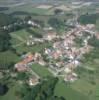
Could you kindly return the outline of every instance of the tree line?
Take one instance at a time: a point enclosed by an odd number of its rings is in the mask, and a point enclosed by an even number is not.
[[[25,84],[23,88],[22,86],[22,90],[21,88],[20,91],[16,91],[16,95],[18,96],[23,100],[67,100],[63,97],[59,97],[54,95],[54,90],[56,85],[58,81],[58,78],[49,77],[47,80],[44,80],[39,84],[30,88],[29,86]]]

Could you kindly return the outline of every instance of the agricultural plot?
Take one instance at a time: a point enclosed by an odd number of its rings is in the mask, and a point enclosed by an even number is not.
[[[8,61],[8,63],[11,62],[16,62],[20,60],[20,58],[15,54],[11,51],[7,51],[5,52],[1,52],[0,55],[0,61],[1,63],[5,62],[5,65]]]
[[[34,72],[36,72],[39,76],[43,78],[43,77],[52,76],[52,74],[48,71],[47,67],[39,65],[40,64],[33,64],[31,68],[32,68]]]
[[[31,52],[29,51],[34,52],[40,52],[44,50],[44,48],[48,47],[52,45],[52,43],[47,42],[41,43],[43,44],[38,43],[32,46],[27,46],[26,43],[29,38],[29,34],[30,35],[32,34],[30,33],[25,30],[21,30],[16,32],[10,33],[10,34],[12,37],[11,41],[12,45],[20,55],[21,54],[24,52]],[[35,30],[37,32],[39,32],[39,30]],[[31,29],[33,30],[35,29]]]
[[[49,9],[45,9],[37,8],[34,6],[32,5],[34,4],[24,4],[26,5],[17,6],[19,7],[15,6],[17,7],[13,7],[9,8],[7,11],[4,12],[8,13],[12,13],[17,14],[17,12],[23,12],[28,13],[42,15],[46,15]],[[20,13],[20,14],[21,14],[22,13]]]
[[[74,89],[68,84],[66,86],[66,82],[65,84],[61,79],[56,86],[55,91],[55,95],[59,96],[63,96],[64,97],[68,100],[89,100],[88,96],[84,95],[84,94],[79,92]]]
[[[86,81],[82,79],[78,80],[72,84],[72,88],[81,93],[85,95],[89,95],[90,91],[93,91],[95,89],[95,85],[93,85]]]
[[[26,43],[27,38],[29,35],[29,33],[24,30],[20,30],[22,31],[18,31],[10,33],[11,37],[12,37],[11,41],[12,47],[16,47],[20,46],[25,43]]]
[[[13,64],[14,64],[20,60],[20,57],[16,54],[9,50],[10,51],[2,52],[0,54],[0,69],[4,69],[13,68]],[[0,100],[1,100],[1,99],[0,98]]]
[[[20,37],[21,42],[22,40],[26,40],[27,38],[30,34],[29,32],[25,32],[27,31],[23,29],[23,30],[18,31],[10,33],[12,37],[16,37],[16,38]]]
[[[24,52],[31,52],[29,51],[34,52],[40,52],[44,50],[44,48],[51,46],[51,43],[45,43],[41,44],[36,44],[33,46],[29,46],[29,47],[25,45],[27,44],[23,44],[17,47],[17,52],[21,54]]]
[[[10,41],[12,45],[12,47],[16,47],[18,45],[22,43],[23,42],[18,39],[14,37],[10,40]]]

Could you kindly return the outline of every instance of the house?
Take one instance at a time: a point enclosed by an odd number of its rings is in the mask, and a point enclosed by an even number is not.
[[[39,64],[43,66],[47,64],[41,59],[38,61]]]
[[[75,82],[73,81],[77,80],[77,74],[75,73],[70,73],[66,75],[64,79],[65,82]]]
[[[31,46],[35,44],[33,41],[27,41],[26,45],[29,46]]]
[[[56,32],[50,32],[46,34],[45,34],[43,38],[46,40],[50,41],[56,38],[57,36],[56,37]]]
[[[30,20],[26,23],[29,25],[33,25],[31,26],[38,27],[39,29],[40,25],[31,20]]]
[[[52,56],[54,59],[58,59],[61,55],[62,57],[62,52],[60,50],[56,50],[58,51],[54,51],[52,54]]]
[[[27,66],[28,65],[24,64],[24,62],[20,62],[16,64],[15,63],[15,68],[18,72],[22,72],[27,71]]]
[[[63,70],[67,73],[71,73],[73,71],[71,69],[66,66],[67,67]]]
[[[39,78],[37,78],[34,74],[29,80],[29,84],[30,86],[34,86],[38,84],[39,82]]]
[[[31,53],[27,53],[27,54],[22,56],[23,61],[22,59],[22,61],[17,63],[16,65],[15,63],[15,69],[19,72],[27,71],[28,65],[28,64],[34,60],[34,55]]]
[[[30,52],[26,54],[24,59],[23,60],[24,64],[26,64],[32,62],[34,59],[34,55]]]
[[[99,38],[99,33],[97,32],[96,31],[95,35],[97,38],[98,40]]]
[[[53,27],[44,27],[43,30],[45,31],[49,31],[53,30]]]
[[[95,25],[93,24],[88,24],[87,23],[86,28],[89,29],[95,28]]]

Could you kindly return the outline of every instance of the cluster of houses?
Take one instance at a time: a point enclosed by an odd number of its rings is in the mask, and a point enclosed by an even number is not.
[[[92,47],[88,45],[88,40],[96,33],[92,30],[94,29],[94,25],[89,24],[85,26],[80,25],[76,25],[78,26],[67,33],[63,36],[59,36],[61,37],[61,40],[58,40],[54,42],[52,47],[50,48],[45,48],[44,55],[45,53],[46,58],[48,61],[49,67],[51,72],[55,74],[53,75],[59,76],[63,76],[65,81],[69,81],[74,82],[72,81],[76,80],[78,75],[74,72],[74,69],[81,63],[80,60],[83,54],[84,54],[90,51]],[[78,47],[75,46],[75,41],[73,41],[77,38],[83,38],[83,46],[78,48]],[[65,73],[65,74],[62,73],[66,72]]]
[[[25,21],[26,20],[18,22],[17,21],[11,24],[10,24],[0,27],[0,29],[7,30],[8,30],[15,27],[19,26],[28,25],[34,27],[40,28],[40,24],[37,23],[31,20]]]
[[[33,35],[30,35],[27,40],[26,45],[28,46],[32,46],[36,44],[37,43],[43,43],[45,41],[43,39],[39,38],[33,37]]]
[[[28,20],[27,24],[33,26],[33,27],[37,27],[40,28],[40,25],[37,23],[31,20]]]
[[[56,38],[59,38],[59,35],[56,34],[58,33],[50,31],[43,35],[43,38],[37,38],[32,35],[29,36],[26,43],[27,46],[32,46],[37,43],[43,43],[47,41],[51,41]]]
[[[31,67],[31,66],[33,63],[37,63],[43,65],[45,65],[45,61],[44,63],[42,56],[41,58],[41,54],[37,53],[32,54],[31,52],[28,53],[24,55],[23,54],[21,58],[23,59],[21,61],[15,64],[15,69],[19,72],[29,72],[33,75],[29,78],[29,84],[32,85],[37,85],[35,84],[39,83],[39,77],[37,75],[33,74]]]
[[[27,53],[27,54],[22,56],[22,61],[15,64],[15,69],[20,72],[24,71],[28,71],[33,70],[29,67],[34,63],[37,63],[44,66],[46,65],[50,66],[48,67],[49,71],[51,71],[53,75],[58,76],[62,76],[66,82],[68,82],[66,81],[72,82],[76,80],[77,80],[78,76],[74,71],[74,69],[78,67],[81,63],[80,60],[83,55],[84,54],[88,52],[92,49],[92,47],[88,45],[88,41],[92,36],[96,34],[95,29],[94,31],[95,26],[93,24],[83,25],[76,24],[76,27],[67,32],[62,35],[57,35],[57,33],[52,31],[48,31],[46,35],[45,33],[42,38],[35,38],[31,35],[30,35],[28,40],[27,41],[27,45],[29,46],[39,42],[40,43],[44,43],[46,41],[52,42],[53,40],[53,44],[52,47],[48,48],[45,48],[43,54],[45,56],[43,56],[39,53],[31,54],[33,53]],[[37,78],[33,76],[29,79],[29,83],[30,85],[34,85],[38,83],[39,78]],[[82,47],[77,47],[76,44],[75,39],[77,39],[78,38],[82,38]],[[29,22],[28,24],[35,24],[30,21]],[[46,61],[42,60],[45,59],[46,59]],[[43,58],[44,57],[46,58]]]

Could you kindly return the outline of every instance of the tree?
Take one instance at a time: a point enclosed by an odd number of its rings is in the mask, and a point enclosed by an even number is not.
[[[63,97],[60,97],[54,96],[49,99],[47,100],[67,100]]]
[[[10,45],[10,40],[11,38],[9,34],[5,31],[0,29],[0,51],[3,51],[8,50],[11,44]]]
[[[60,9],[55,9],[54,14],[55,12],[55,16],[56,15],[60,14],[64,11]]]
[[[0,95],[4,95],[8,90],[8,87],[5,85],[1,85],[0,83]]]
[[[15,95],[20,98],[23,98],[27,93],[28,95],[29,90],[30,92],[30,86],[29,88],[28,84],[24,83],[26,84],[21,84],[23,85],[19,88],[18,89],[17,91],[16,89]]]
[[[64,27],[65,26],[63,21],[56,18],[51,18],[48,20],[48,24],[56,29],[60,29]]]
[[[78,22],[80,22],[82,24],[96,24],[97,19],[99,18],[99,14],[98,13],[94,14],[87,14],[89,13],[82,15],[78,18]]]
[[[29,15],[27,16],[26,16],[24,20],[27,21],[31,20],[33,18]]]
[[[51,99],[54,98],[54,89],[56,84],[58,80],[59,79],[55,78],[49,77],[48,80],[43,81],[41,84],[39,84],[36,86],[30,89],[32,90],[30,91],[26,94],[25,93],[25,98],[24,96],[23,100],[37,100],[35,99],[40,100],[53,100],[55,99]],[[64,100],[65,99],[61,99],[62,98],[58,97],[60,98],[55,100]]]
[[[99,18],[96,22],[96,27],[99,32]]]
[[[26,93],[23,99],[24,100],[35,100],[35,99],[39,93],[40,91],[41,85],[37,85],[37,86],[31,88],[31,90],[27,92],[27,95]]]
[[[17,78],[20,80],[24,80],[28,79],[28,75],[24,72],[20,72],[20,74],[19,72]]]
[[[0,13],[0,27],[10,25],[8,24],[12,24],[17,20],[14,18],[10,15],[2,13]]]
[[[93,37],[89,39],[88,43],[90,43],[88,44],[97,48],[99,48],[99,39],[96,38],[96,36],[93,36]]]

